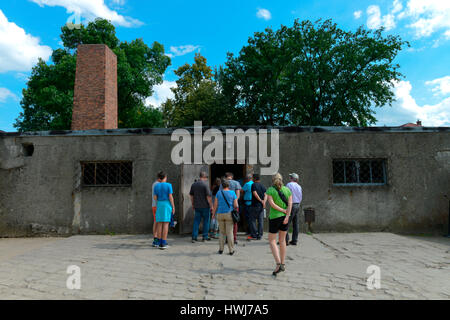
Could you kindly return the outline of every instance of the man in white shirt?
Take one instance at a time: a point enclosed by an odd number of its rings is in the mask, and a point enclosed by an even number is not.
[[[289,218],[289,224],[293,223],[293,229],[292,240],[293,241],[289,242],[289,232],[287,232],[286,237],[286,245],[297,245],[298,239],[299,229],[300,217],[299,212],[300,214],[300,205],[302,201],[302,189],[298,182],[299,178],[298,174],[294,173],[289,174],[290,182],[286,185],[292,193],[292,200],[293,204],[291,214]]]

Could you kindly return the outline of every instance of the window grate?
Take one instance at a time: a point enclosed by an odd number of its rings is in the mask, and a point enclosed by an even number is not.
[[[337,160],[333,160],[333,185],[386,185],[386,161],[383,159],[339,159]]]
[[[116,186],[123,187],[127,187],[132,186],[133,166],[131,161],[122,161],[118,162],[81,162],[82,170],[82,176],[83,186],[88,187],[112,187]]]

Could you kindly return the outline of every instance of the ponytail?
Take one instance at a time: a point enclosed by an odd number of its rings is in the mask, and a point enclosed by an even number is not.
[[[277,173],[272,178],[272,182],[274,186],[277,190],[281,190],[283,183],[281,174]]]

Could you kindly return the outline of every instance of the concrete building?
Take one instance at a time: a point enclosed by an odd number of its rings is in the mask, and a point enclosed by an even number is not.
[[[211,180],[229,171],[233,172],[238,180],[250,172],[260,173],[262,166],[252,162],[251,143],[246,144],[248,151],[244,157],[236,157],[233,164],[174,164],[170,155],[177,142],[171,140],[173,129],[118,129],[113,119],[118,112],[114,100],[114,60],[109,51],[98,47],[93,47],[98,56],[94,60],[101,66],[108,65],[105,78],[88,73],[76,79],[85,82],[79,86],[102,88],[94,100],[82,90],[75,90],[74,119],[81,119],[72,131],[60,131],[25,133],[0,133],[0,236],[25,236],[45,234],[69,235],[73,234],[150,233],[152,228],[151,199],[151,185],[158,170],[166,170],[173,185],[179,233],[191,233],[193,215],[188,194],[189,188],[201,170],[209,171]],[[443,232],[447,229],[450,191],[450,127],[408,127],[352,128],[342,127],[281,127],[267,130],[280,129],[279,142],[280,172],[287,182],[289,172],[298,172],[304,192],[303,208],[312,207],[316,210],[315,231],[382,231],[405,232]],[[263,176],[262,183],[270,186],[271,176]],[[218,127],[219,131],[225,133],[228,128]],[[224,144],[223,149],[226,155],[228,145]],[[77,104],[83,96],[85,102]],[[194,128],[186,128],[192,134]]]

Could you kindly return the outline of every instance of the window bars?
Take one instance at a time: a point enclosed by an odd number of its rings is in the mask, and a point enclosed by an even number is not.
[[[133,165],[131,161],[111,161],[107,162],[81,162],[82,170],[82,182],[84,187],[129,187],[132,185],[133,171]]]
[[[386,161],[383,159],[338,159],[333,161],[333,185],[342,185],[346,186],[351,185],[386,185],[387,181],[386,176]]]

